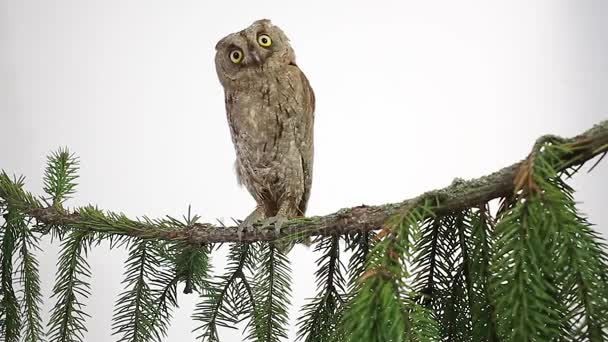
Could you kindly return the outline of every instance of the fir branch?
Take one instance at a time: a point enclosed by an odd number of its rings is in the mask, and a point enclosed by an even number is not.
[[[439,327],[430,310],[425,307],[414,302],[408,302],[406,299],[406,305],[410,308],[409,315],[409,341],[420,342],[428,342],[439,341],[440,332]]]
[[[608,258],[607,245],[601,237],[591,229],[591,225],[587,221],[577,210],[573,196],[574,190],[562,180],[556,166],[562,163],[561,154],[568,153],[577,146],[554,144],[550,143],[544,146],[543,152],[532,162],[533,174],[532,180],[541,192],[531,196],[539,196],[542,202],[541,220],[544,226],[553,228],[556,232],[550,237],[554,246],[552,254],[556,272],[552,277],[557,284],[563,317],[560,334],[575,340],[603,341],[608,339]]]
[[[85,279],[91,276],[90,267],[86,259],[87,252],[92,239],[90,233],[85,231],[74,231],[63,240],[59,259],[57,263],[58,268],[55,285],[53,289],[51,298],[56,298],[56,303],[52,310],[50,319],[48,323],[49,329],[48,335],[50,340],[60,342],[82,342],[86,331],[85,320],[89,315],[83,311],[84,305],[81,300],[88,298],[90,294],[90,285]]]
[[[452,278],[450,283],[448,283],[449,289],[443,296],[443,308],[445,311],[442,319],[440,323],[441,330],[441,334],[444,340],[449,341],[472,341],[471,323],[468,298],[464,281],[463,269],[461,264],[459,269],[453,270],[455,273]]]
[[[0,201],[0,213],[6,219],[0,231],[0,235],[2,242],[2,252],[0,256],[2,267],[2,303],[0,307],[0,320],[2,320],[0,339],[5,338],[6,342],[17,338],[15,329],[19,326],[14,315],[21,315],[21,341],[28,342],[44,341],[43,337],[42,320],[40,314],[40,307],[42,302],[38,269],[38,262],[33,252],[39,249],[39,238],[30,230],[29,221],[22,213]],[[12,268],[10,264],[16,255],[17,281],[20,288],[18,299],[13,290],[7,286],[13,283],[12,279],[7,279],[5,275],[12,277]],[[13,181],[14,187],[22,188],[24,179],[22,177]],[[12,255],[8,250],[12,248]],[[0,183],[2,180],[2,175],[0,175]],[[2,319],[5,315],[7,319]]]
[[[441,335],[448,340],[531,341],[560,339],[597,341],[608,338],[608,257],[605,244],[576,209],[570,188],[560,178],[574,174],[591,158],[608,153],[608,120],[571,140],[545,135],[539,139],[527,159],[485,177],[469,181],[456,179],[448,188],[429,192],[399,203],[344,209],[324,217],[296,218],[285,224],[281,232],[255,229],[242,233],[236,228],[193,222],[185,224],[170,217],[159,219],[131,219],[120,213],[106,212],[91,206],[67,210],[61,205],[74,191],[78,161],[64,149],[50,157],[44,187],[53,202],[43,207],[41,200],[22,189],[22,179],[10,179],[3,170],[0,174],[0,210],[7,212],[2,234],[0,266],[0,328],[6,341],[17,341],[20,333],[33,335],[31,329],[40,319],[36,316],[39,296],[35,259],[29,259],[31,247],[24,239],[36,232],[71,232],[63,242],[56,284],[52,295],[58,299],[49,322],[50,338],[54,341],[82,341],[85,330],[81,299],[88,297],[88,284],[79,277],[90,275],[85,257],[94,234],[124,242],[137,237],[145,247],[137,260],[132,284],[137,302],[120,312],[144,312],[151,298],[160,299],[160,306],[154,306],[150,321],[158,322],[157,332],[125,339],[159,340],[171,315],[166,302],[176,307],[176,286],[180,280],[186,283],[186,291],[198,290],[205,299],[196,318],[205,319],[203,338],[217,338],[216,325],[230,326],[250,317],[249,338],[273,342],[286,337],[287,304],[290,293],[288,261],[271,240],[310,235],[336,237],[342,234],[365,236],[356,253],[353,273],[361,279],[352,284],[349,302],[338,309],[334,298],[330,306],[323,301],[313,302],[311,317],[316,316],[320,307],[331,307],[334,321],[341,321],[332,337],[322,334],[318,339],[365,341],[435,340]],[[212,243],[233,241],[261,242],[233,244],[240,247],[263,246],[234,260],[237,269],[216,283],[206,281],[208,267],[199,272],[194,268],[208,264],[206,248]],[[22,278],[30,277],[30,292],[19,302],[13,290],[12,257],[21,255],[29,271],[21,271]],[[316,275],[324,280],[326,291],[334,281],[332,267],[339,259],[330,247],[328,260]],[[504,198],[495,230],[485,209],[475,210],[495,198]],[[129,331],[136,331],[146,320],[138,313],[136,319],[128,320]],[[415,278],[419,283],[413,288],[405,282],[413,276],[407,268],[416,260]],[[260,258],[252,289],[247,275]],[[373,248],[368,252],[370,231],[383,228],[374,239]],[[18,314],[28,312],[28,304],[33,311],[23,324]],[[420,305],[419,292],[427,293],[427,305]],[[163,290],[156,296],[143,296],[154,293],[148,284]],[[30,218],[38,223],[34,232],[29,229]],[[158,267],[152,266],[147,257],[158,261]],[[362,258],[368,259],[362,272]]]
[[[0,199],[2,199],[2,205],[6,208],[10,207],[23,213],[32,216],[30,212],[32,210],[38,210],[43,209],[42,203],[32,194],[23,190],[22,188],[24,179],[23,177],[11,179],[3,169],[0,173]]]
[[[288,312],[287,307],[291,293],[291,281],[289,261],[285,254],[273,243],[262,243],[260,250],[260,260],[254,278],[254,289],[253,293],[256,306],[253,312],[253,324],[250,325],[249,339],[255,339],[259,341],[272,342],[277,342],[287,337]]]
[[[237,323],[246,319],[251,319],[255,308],[252,290],[246,275],[251,273],[254,268],[257,247],[253,244],[247,243],[239,244],[235,243],[230,245],[228,256],[228,265],[225,274],[219,277],[220,281],[210,282],[200,291],[203,301],[196,306],[193,318],[203,323],[193,331],[202,331],[197,338],[211,342],[219,340],[217,327],[220,326],[234,329]]]
[[[339,323],[343,320],[344,313],[349,310],[349,306],[358,293],[359,287],[359,278],[364,274],[368,255],[375,245],[377,240],[375,231],[358,232],[352,236],[347,235],[345,238],[346,242],[346,251],[351,251],[352,253],[349,259],[347,270],[347,276],[348,280],[346,292],[342,295],[343,300],[333,319],[334,321],[338,322],[333,332],[327,340],[333,342],[340,342],[345,341],[348,334],[344,329],[344,325]]]
[[[209,261],[209,254],[213,245],[206,244],[202,246],[195,246],[187,244],[155,241],[155,250],[162,261],[158,271],[151,280],[150,283],[156,287],[158,306],[157,318],[164,322],[169,322],[174,308],[178,307],[177,296],[177,286],[181,281],[185,284],[183,294],[189,294],[195,291],[202,293],[209,285],[207,281],[208,274],[211,268]],[[190,205],[186,217],[185,215],[182,221],[169,216],[165,220],[170,222],[177,227],[187,229],[196,223],[201,218],[196,215],[192,216]]]
[[[341,324],[347,341],[403,341],[416,336],[430,336],[437,339],[436,326],[429,312],[425,310],[418,304],[408,299],[412,294],[412,290],[404,281],[411,276],[408,270],[408,266],[415,252],[415,245],[419,238],[421,222],[428,222],[426,218],[434,215],[431,210],[433,201],[426,199],[424,201],[408,210],[404,214],[394,217],[376,237],[380,239],[370,253],[367,261],[365,273],[361,276],[356,296],[350,302],[342,318]],[[413,311],[421,315],[410,315]],[[427,331],[418,331],[425,327]]]
[[[1,229],[0,278],[0,339],[4,342],[18,342],[20,338],[21,326],[22,326],[19,303],[13,287],[13,264],[12,259],[16,252],[16,246],[18,237],[19,225],[23,224],[17,211],[9,207],[8,211],[2,215],[5,221]]]
[[[176,285],[180,282],[184,282],[183,294],[190,294],[194,291],[203,292],[204,288],[208,285],[207,280],[208,274],[211,268],[209,261],[209,255],[211,248],[208,244],[200,247],[196,247],[191,245],[173,244],[169,247],[174,255],[169,258],[170,264],[166,266],[174,270],[173,274],[166,279],[156,279],[154,282],[163,288],[161,299],[161,304],[167,298],[172,306],[178,306],[175,299],[177,291]],[[163,255],[163,258],[168,257]]]
[[[542,203],[537,197],[525,202],[520,202],[505,215],[496,227],[496,239],[493,251],[492,272],[492,292],[496,305],[497,313],[500,318],[501,336],[508,341],[524,341],[550,340],[559,335],[560,314],[555,296],[555,285],[549,281],[546,275],[555,274],[555,268],[547,262],[553,258],[554,247],[546,244],[546,237],[556,233],[545,230],[549,228],[544,224],[542,214],[544,210]]]
[[[209,254],[214,246],[210,244],[205,244],[201,246],[196,246],[180,243],[168,244],[169,248],[169,254],[173,256],[169,258],[175,271],[175,277],[170,284],[176,284],[181,281],[185,283],[183,294],[190,294],[195,290],[201,292],[207,285],[208,272],[210,271]],[[183,217],[183,222],[168,216],[167,217],[172,224],[183,229],[190,229],[195,226],[200,218],[198,215],[191,216],[191,208],[189,205],[187,215]],[[174,306],[178,306],[175,301]]]
[[[464,273],[468,270],[465,261],[468,257],[466,246],[462,245],[466,238],[463,224],[464,214],[460,213],[455,216],[450,216],[430,218],[422,225],[421,236],[416,245],[417,254],[414,260],[414,288],[417,294],[422,295],[422,299],[415,300],[433,313],[439,323],[442,338],[449,341],[470,341],[471,327],[467,323],[470,319],[469,300]]]
[[[44,340],[44,333],[40,313],[40,309],[42,305],[42,298],[38,268],[39,264],[37,259],[33,252],[39,250],[39,238],[30,229],[28,224],[26,223],[21,225],[19,235],[19,252],[18,265],[19,281],[21,289],[20,294],[20,301],[23,312],[22,340],[25,342],[38,342]]]
[[[565,313],[565,318],[562,325],[562,334],[576,340],[603,341],[608,340],[608,255],[606,251],[608,247],[600,236],[591,229],[591,225],[578,213],[571,198],[572,190],[558,179],[555,185],[562,188],[562,194],[567,201],[567,217],[560,218],[564,232],[559,248],[564,252],[557,256],[558,267],[563,267],[563,276],[560,296]]]
[[[340,313],[345,299],[345,280],[343,274],[344,266],[340,260],[340,239],[337,235],[332,237],[322,238],[317,242],[314,252],[322,252],[323,254],[317,261],[318,269],[315,273],[317,280],[317,286],[318,294],[308,303],[302,308],[303,314],[298,319],[298,340],[303,340],[312,342],[317,341],[328,341],[334,334],[339,324]]]
[[[330,215],[294,219],[284,224],[279,235],[272,229],[253,229],[241,233],[237,226],[227,227],[204,223],[199,223],[188,229],[176,227],[163,220],[151,220],[147,222],[128,219],[123,215],[96,209],[95,215],[90,215],[92,209],[88,207],[75,209],[70,212],[52,207],[44,207],[28,193],[21,190],[10,189],[10,184],[0,181],[0,197],[12,202],[22,208],[26,214],[33,217],[40,223],[59,226],[69,229],[83,230],[151,239],[160,239],[185,242],[200,246],[205,243],[270,241],[295,236],[319,235],[324,236],[341,235],[378,229],[390,217],[403,212],[424,197],[441,197],[441,203],[434,209],[437,216],[461,211],[471,207],[483,205],[493,199],[507,197],[513,194],[516,187],[516,178],[526,161],[521,161],[484,177],[467,181],[458,180],[446,188],[429,192],[415,198],[396,203],[374,206],[365,205],[344,209]],[[561,144],[574,146],[568,152],[560,155],[561,163],[556,166],[558,172],[581,165],[596,156],[608,152],[608,121],[603,121],[584,133],[571,139],[558,139]],[[556,139],[553,135],[539,138],[539,143],[549,138]]]
[[[443,246],[439,244],[439,237],[442,227],[441,218],[429,218],[434,222],[421,225],[427,229],[422,230],[420,239],[418,240],[416,248],[417,252],[413,262],[414,266],[414,272],[413,288],[423,297],[420,301],[426,308],[431,309],[433,306],[433,299],[435,295],[435,284],[439,281],[440,283],[442,274],[439,273],[438,266],[443,268],[443,264],[437,265],[440,261],[437,254],[443,252],[441,256],[444,260],[449,258],[445,250],[438,250]],[[444,279],[447,272],[443,271]]]
[[[150,286],[154,279],[158,279],[163,272],[162,267],[162,259],[151,241],[137,241],[131,246],[126,264],[124,285],[126,289],[116,302],[112,327],[113,335],[120,335],[119,341],[143,342],[160,341],[165,336],[170,316],[161,314],[157,296],[158,291]],[[164,282],[171,281],[170,273],[165,273]]]
[[[464,231],[463,235],[467,235],[464,248],[467,252],[464,262],[467,266],[464,270],[467,283],[467,291],[469,299],[469,309],[471,316],[473,341],[477,341],[498,342],[496,322],[496,312],[489,293],[490,261],[490,256],[492,245],[492,220],[489,216],[489,207],[486,205],[474,210],[467,211],[463,217],[462,227]]]
[[[78,177],[78,158],[76,158],[74,154],[71,154],[67,148],[60,148],[57,152],[53,152],[48,158],[44,178],[44,190],[50,197],[51,203],[53,207],[58,207],[74,193],[77,184],[75,182]]]
[[[359,278],[365,271],[365,263],[370,252],[375,245],[375,241],[377,241],[376,234],[373,230],[364,232],[357,233],[352,237],[347,236],[347,251],[352,251],[352,253],[348,263],[348,293],[352,294],[357,286],[357,282]]]
[[[559,168],[565,165],[573,168],[573,163],[561,157],[570,153],[581,145],[564,144],[559,138],[549,137],[539,142],[522,167],[516,178],[517,201],[511,201],[504,211],[496,228],[496,241],[494,245],[492,268],[492,285],[502,338],[513,341],[526,341],[549,340],[559,337],[599,339],[605,324],[606,308],[608,297],[605,282],[596,274],[605,274],[608,268],[603,248],[586,223],[576,212],[572,192],[559,177],[562,170],[567,175],[571,170]],[[594,301],[588,308],[585,293],[589,284],[593,284]],[[581,248],[578,239],[591,244]],[[588,277],[588,283],[581,280],[585,273]],[[592,326],[584,326],[585,322],[594,322]]]

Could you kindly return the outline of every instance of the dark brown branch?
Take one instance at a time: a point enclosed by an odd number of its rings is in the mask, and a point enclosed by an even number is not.
[[[178,227],[159,227],[145,222],[133,221],[132,226],[122,224],[118,229],[110,223],[105,226],[96,221],[94,225],[78,212],[69,213],[51,207],[25,210],[27,213],[43,224],[50,224],[73,229],[82,229],[105,233],[118,234],[145,238],[181,241],[199,245],[203,243],[268,241],[291,236],[349,234],[357,232],[378,229],[392,216],[402,212],[422,199],[436,197],[439,201],[434,213],[441,215],[484,204],[493,199],[512,195],[515,189],[514,180],[525,160],[516,163],[484,177],[467,181],[457,179],[448,187],[423,194],[415,198],[405,200],[401,202],[381,205],[364,205],[340,210],[328,215],[294,219],[285,224],[278,236],[273,229],[246,231],[239,236],[237,227],[220,227],[209,224],[196,224],[188,228]],[[564,162],[559,171],[564,171],[568,168],[583,164],[597,155],[608,151],[608,121],[604,121],[575,138],[565,139],[553,136],[542,136],[533,147],[532,155],[540,151],[543,144],[549,141],[568,145],[573,150],[561,158]]]

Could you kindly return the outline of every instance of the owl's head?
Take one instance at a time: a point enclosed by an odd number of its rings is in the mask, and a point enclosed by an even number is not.
[[[233,33],[223,38],[217,43],[215,61],[217,73],[221,83],[225,86],[232,81],[239,79],[241,75],[248,74],[252,71],[279,67],[291,64],[295,64],[295,55],[284,32],[278,27],[273,25],[270,20],[263,19],[254,22],[252,25],[239,32]]]

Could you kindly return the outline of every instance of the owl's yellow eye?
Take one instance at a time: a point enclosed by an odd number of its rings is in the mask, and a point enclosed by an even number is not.
[[[241,62],[243,58],[243,54],[241,50],[239,49],[234,49],[236,50],[232,50],[229,55],[230,59],[233,63],[237,64]]]
[[[262,34],[258,36],[257,40],[259,45],[263,47],[269,47],[273,44],[272,43],[271,37],[265,34]]]

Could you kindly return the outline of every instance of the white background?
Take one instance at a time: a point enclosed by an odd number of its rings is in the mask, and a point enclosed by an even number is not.
[[[94,204],[132,216],[181,216],[189,205],[208,222],[217,218],[244,217],[255,205],[245,190],[238,188],[232,166],[234,155],[225,116],[222,90],[213,67],[214,45],[222,37],[247,26],[256,19],[270,18],[290,36],[300,65],[310,80],[317,96],[314,185],[308,215],[321,215],[361,203],[374,204],[397,201],[449,184],[454,177],[472,178],[486,174],[525,157],[537,137],[548,132],[571,137],[608,116],[608,2],[604,1],[321,1],[288,1],[0,0],[0,168],[27,176],[27,188],[40,194],[46,155],[60,146],[67,146],[81,158],[81,177],[77,195],[68,205]],[[125,251],[109,251],[106,246],[95,249],[89,257],[93,272],[92,293],[86,309],[90,315],[86,342],[110,341],[112,307],[121,287]],[[606,233],[608,222],[606,211],[608,163],[604,162],[591,175],[581,171],[574,181],[581,209]],[[292,321],[298,316],[297,310],[314,291],[312,251],[297,247],[291,255],[294,278]],[[183,296],[166,341],[194,341],[190,316],[197,297]],[[53,301],[48,299],[53,283],[58,246],[45,239],[40,257],[46,320]],[[240,332],[224,332],[225,341],[240,341]],[[223,261],[220,255],[215,259],[216,271],[222,270]]]

